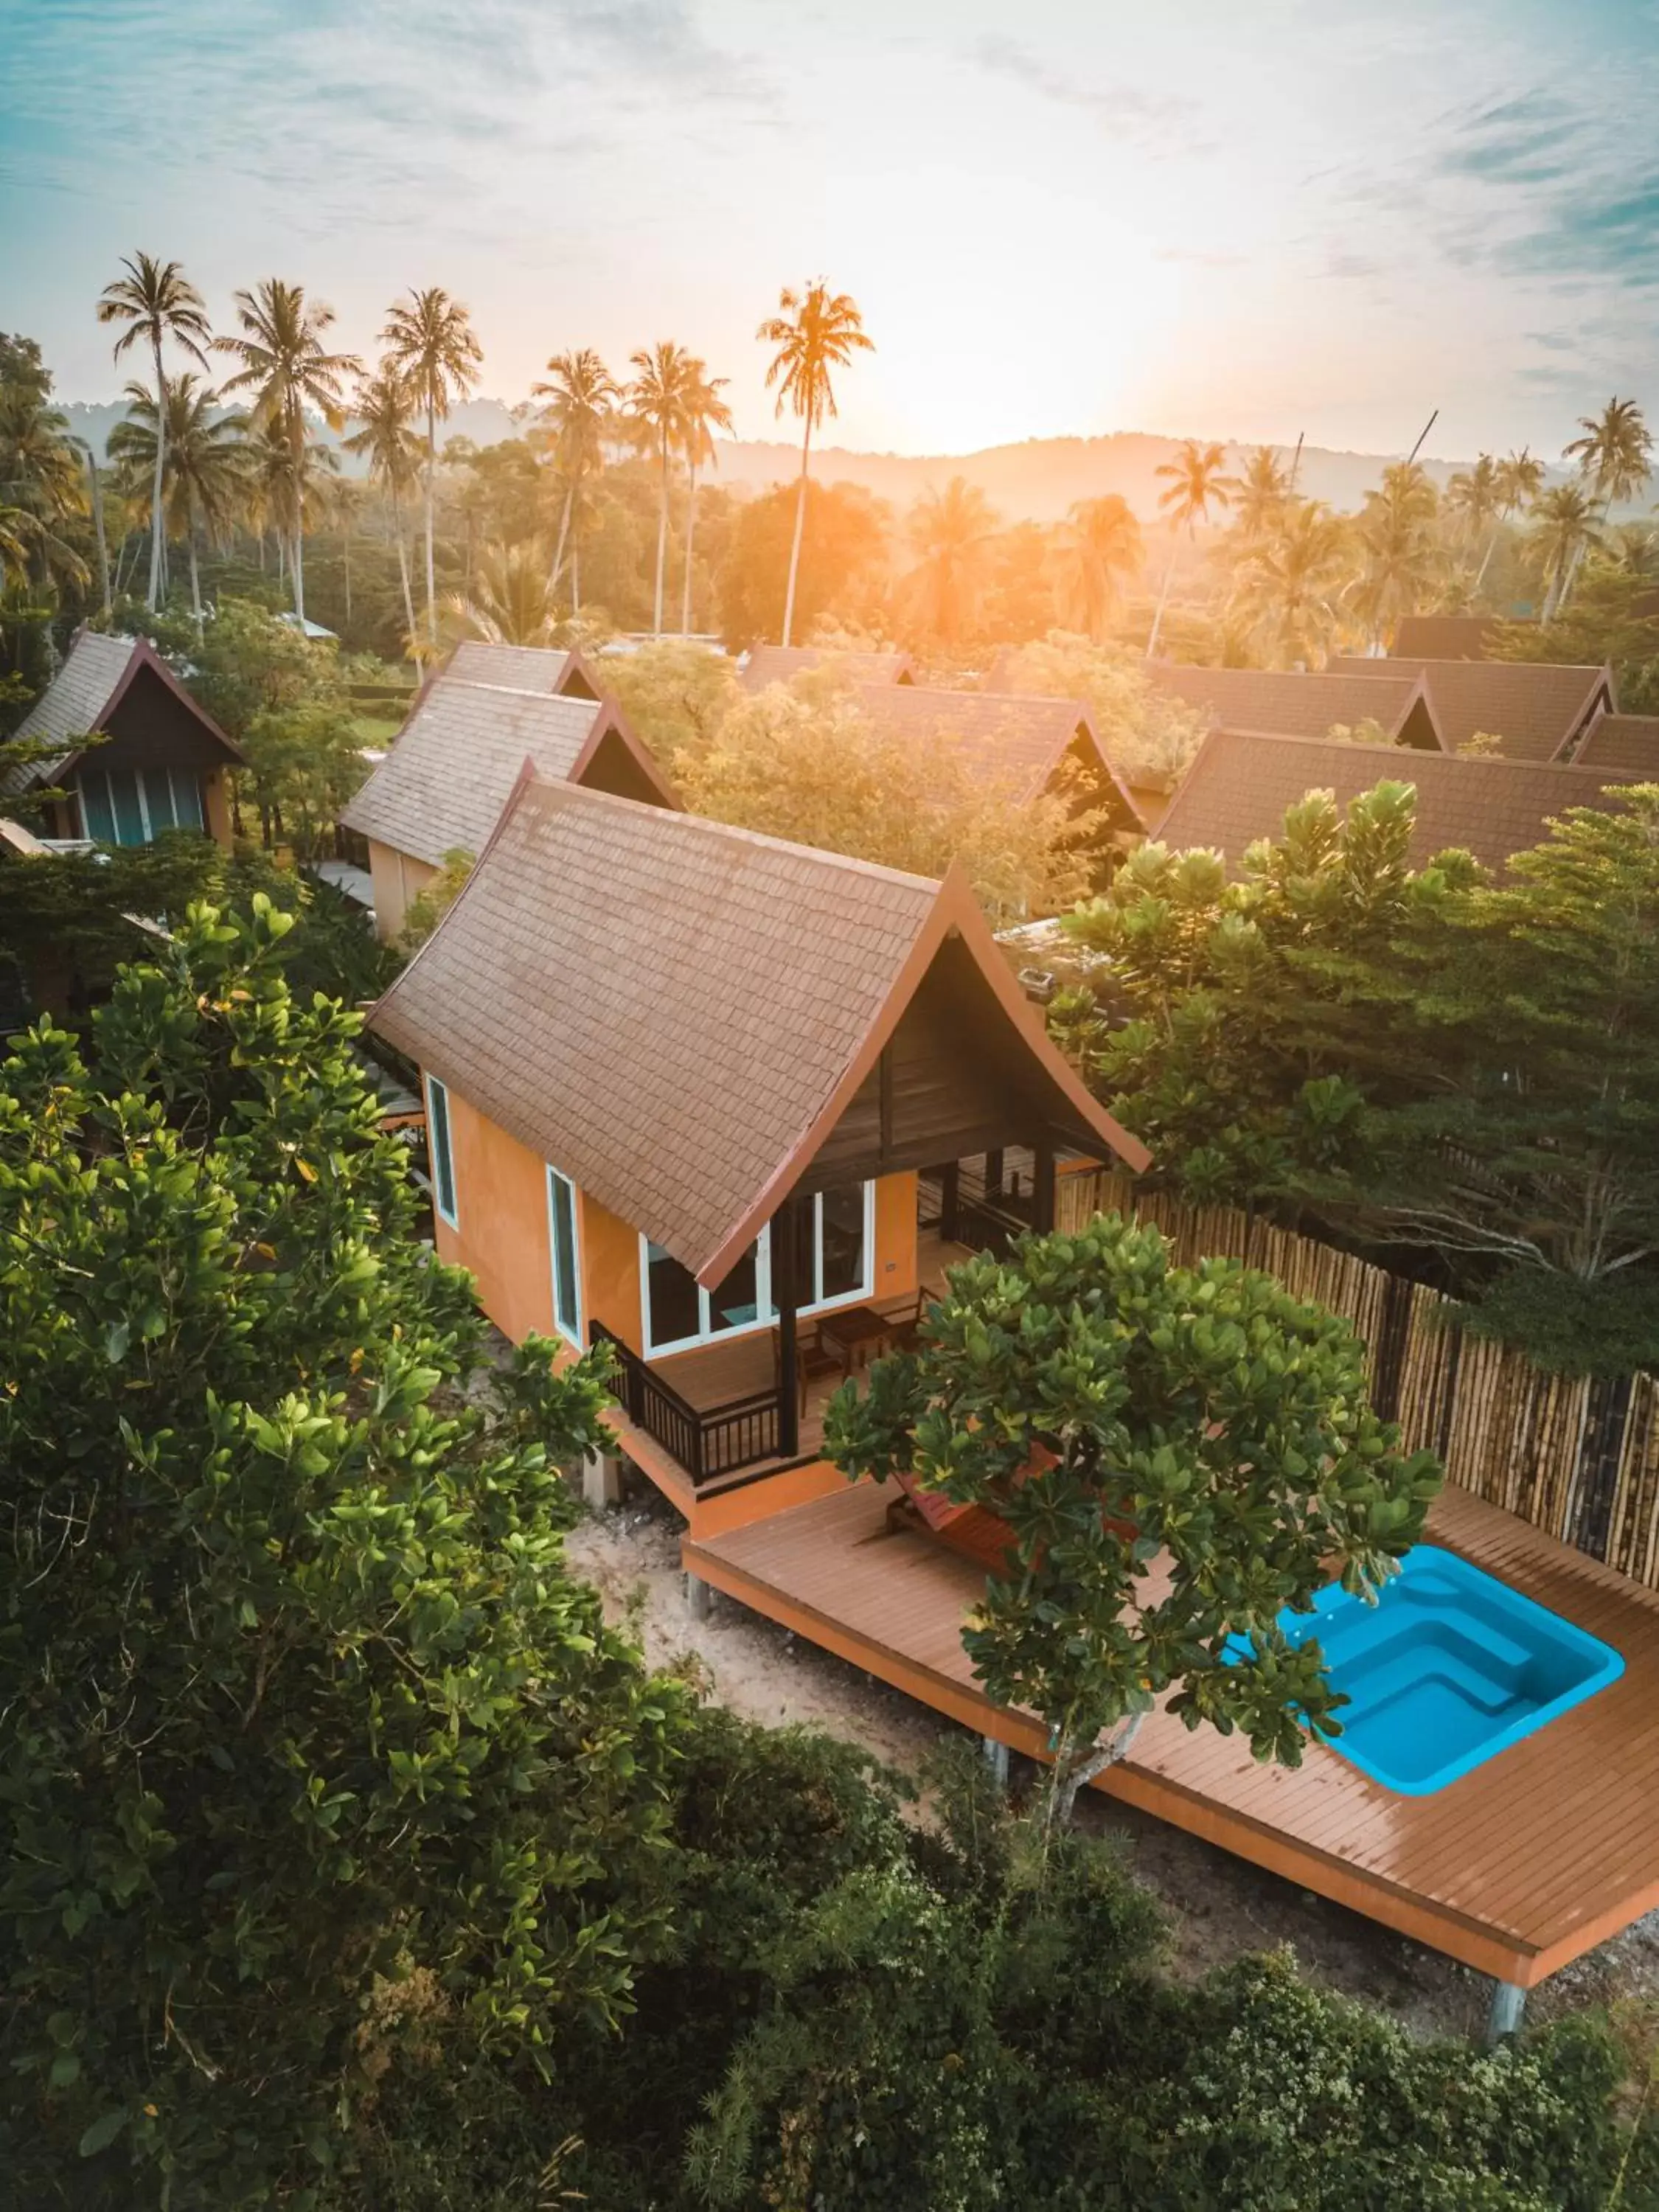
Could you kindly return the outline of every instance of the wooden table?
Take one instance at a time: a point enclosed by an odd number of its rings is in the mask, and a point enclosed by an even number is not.
[[[892,1318],[867,1305],[861,1304],[836,1310],[819,1316],[817,1326],[821,1342],[842,1357],[844,1376],[849,1377],[854,1364],[866,1364],[872,1349],[888,1341],[895,1324]]]

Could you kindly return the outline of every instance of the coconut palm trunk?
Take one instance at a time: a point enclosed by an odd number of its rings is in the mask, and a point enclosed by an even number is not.
[[[659,638],[663,633],[665,578],[669,513],[669,447],[666,424],[661,430],[659,445],[661,472],[659,527],[655,568],[653,634]]]
[[[86,458],[98,557],[101,601],[104,614],[110,615],[112,606],[111,574],[100,472],[91,448],[89,445],[82,447]]]
[[[153,612],[158,608],[161,592],[161,518],[166,440],[167,396],[159,327],[152,330],[152,345],[156,387],[156,422],[155,456],[152,495],[150,562],[147,600],[148,609]]]
[[[203,641],[204,629],[204,613],[200,592],[197,537],[193,516],[187,525],[190,581],[192,614],[198,644]]]
[[[688,501],[686,519],[681,629],[682,635],[690,635],[691,629],[693,577],[693,561],[697,478],[696,464],[694,460],[688,465]]]
[[[1497,546],[1501,529],[1501,522],[1492,532],[1485,553],[1475,576],[1472,588],[1473,592],[1477,592],[1480,590]]]
[[[787,585],[781,644],[787,648],[791,643],[799,559],[803,538],[810,459],[811,422],[810,412],[806,418],[803,445],[802,467],[799,481],[797,504]]]
[[[412,640],[416,632],[416,618],[413,606],[411,582],[405,535],[404,531],[401,497],[395,495],[392,502],[394,521],[393,526],[408,635]]]
[[[1172,544],[1171,553],[1166,566],[1152,625],[1146,648],[1147,658],[1153,657],[1156,653],[1177,556],[1176,548]]]
[[[573,479],[568,483],[562,510],[558,532],[548,580],[548,591],[550,597],[556,590],[563,568],[566,550],[568,540],[573,511],[575,486]]]
[[[435,605],[434,519],[435,413],[429,392],[427,407],[428,445],[425,478],[425,574],[428,637],[435,644],[437,634]]]

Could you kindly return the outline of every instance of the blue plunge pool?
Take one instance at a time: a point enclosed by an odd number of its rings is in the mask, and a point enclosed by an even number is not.
[[[1283,1613],[1279,1624],[1292,1646],[1318,1640],[1331,1684],[1352,1701],[1336,1713],[1344,1732],[1329,1747],[1393,1791],[1416,1796],[1433,1794],[1615,1681],[1625,1662],[1612,1647],[1443,1548],[1422,1545],[1411,1551],[1374,1606],[1332,1585],[1320,1594],[1311,1613]]]

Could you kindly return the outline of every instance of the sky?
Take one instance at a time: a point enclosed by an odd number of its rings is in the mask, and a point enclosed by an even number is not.
[[[877,349],[842,378],[833,441],[857,449],[951,454],[1024,438],[1128,429],[1400,453],[1440,409],[1425,451],[1452,459],[1527,442],[1553,458],[1583,413],[1619,391],[1659,411],[1659,0],[0,0],[0,325],[40,339],[64,399],[113,398],[123,379],[92,307],[125,252],[179,259],[223,326],[235,288],[279,274],[335,307],[341,344],[372,354],[387,303],[410,285],[443,284],[470,307],[487,356],[483,392],[520,401],[552,352],[592,344],[617,369],[635,348],[674,337],[726,377],[739,434],[775,434],[757,328],[783,286],[822,276],[858,299]]]

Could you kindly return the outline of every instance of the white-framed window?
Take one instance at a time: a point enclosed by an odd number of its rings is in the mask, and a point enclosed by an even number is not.
[[[579,1351],[582,1346],[580,1250],[576,1188],[561,1171],[548,1164],[547,1179],[552,1309],[556,1329]]]
[[[428,1074],[426,1078],[428,1148],[434,1209],[451,1228],[459,1229],[457,1195],[453,1156],[448,1092],[442,1081]]]
[[[642,1234],[640,1238],[642,1333],[647,1358],[772,1327],[777,1318],[771,1279],[769,1225],[713,1291],[702,1287],[680,1262]],[[874,1279],[875,1186],[872,1181],[816,1194],[803,1214],[802,1229],[808,1248],[801,1255],[807,1294],[798,1310],[805,1315],[858,1302],[872,1295]]]

